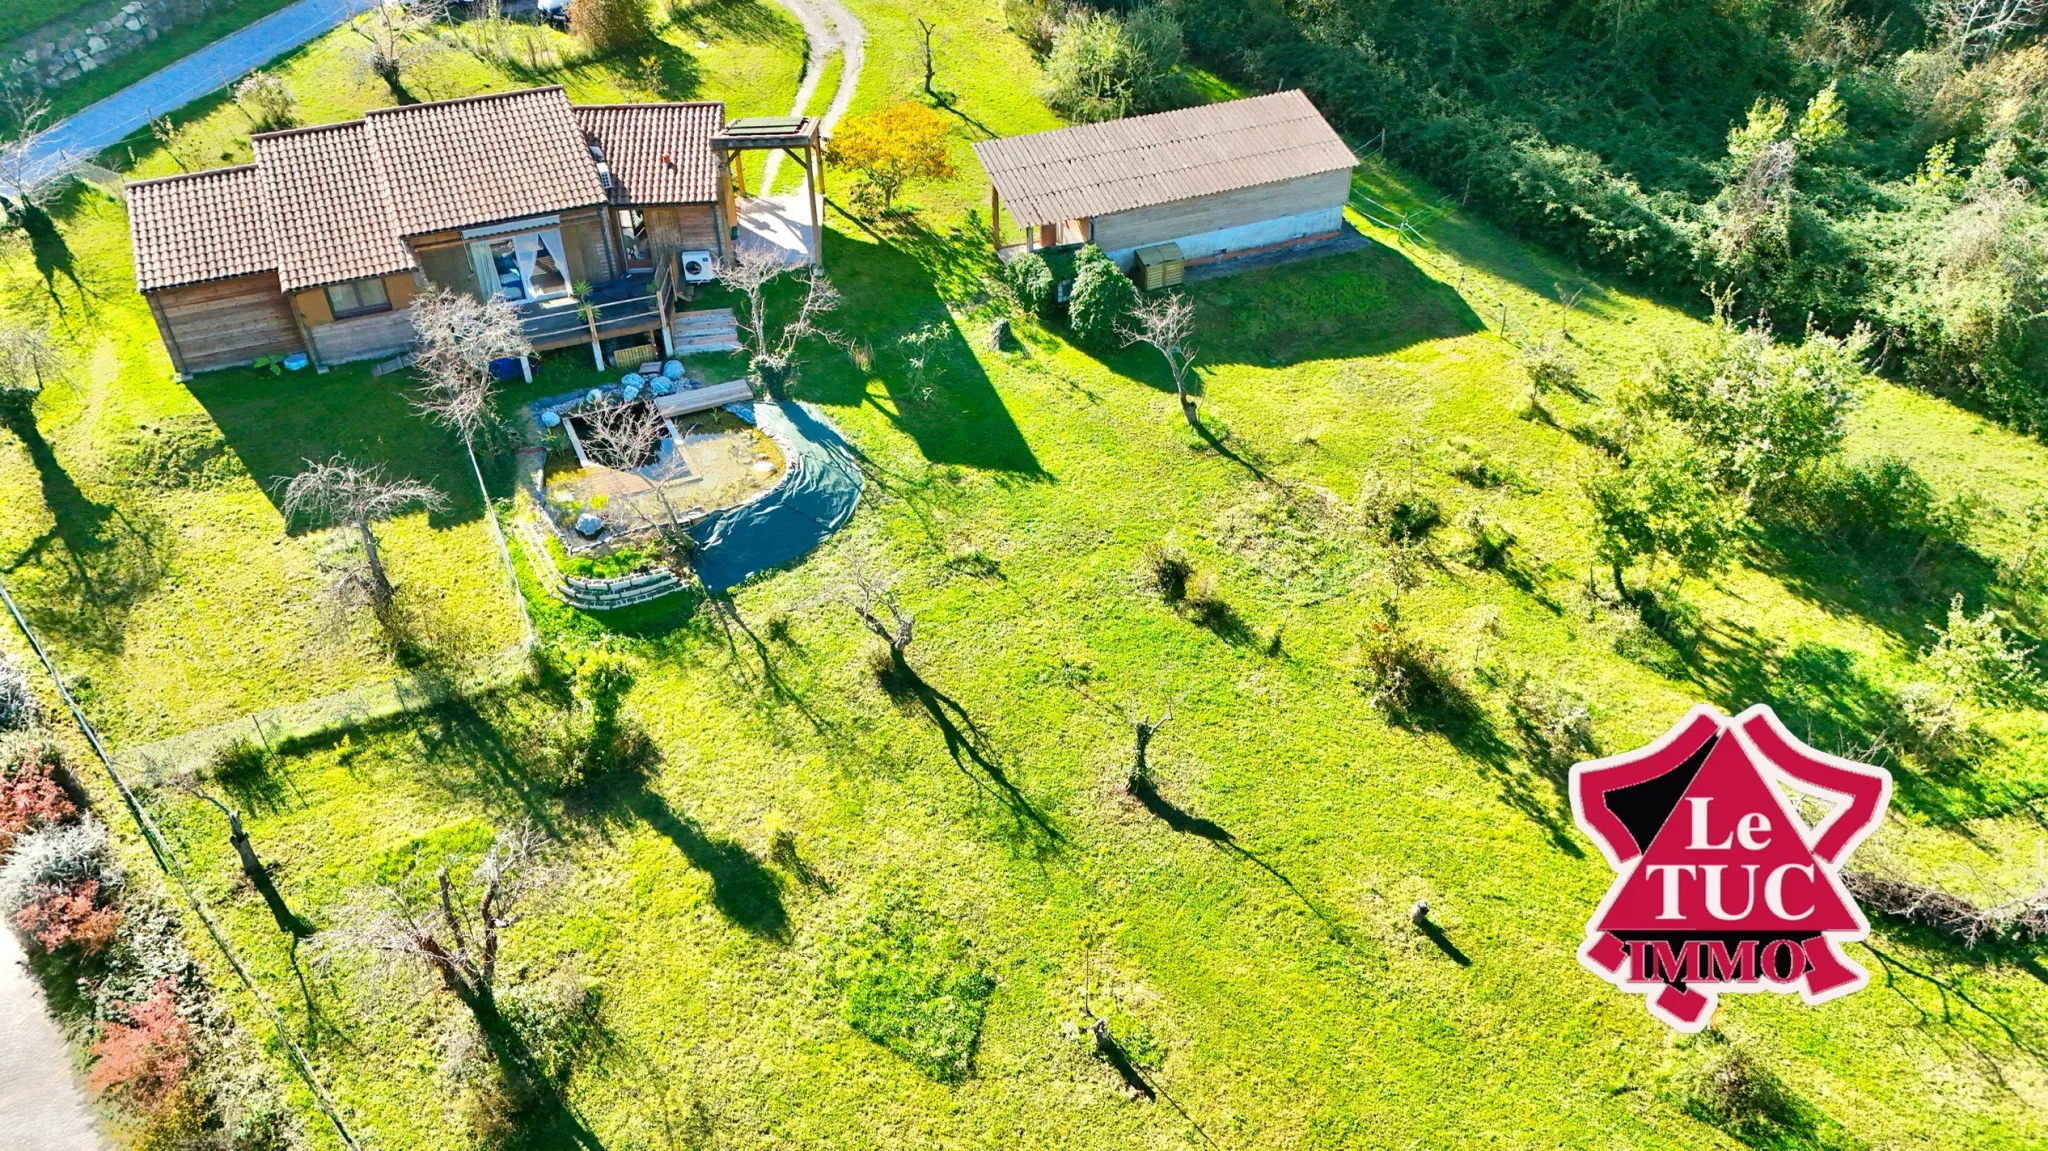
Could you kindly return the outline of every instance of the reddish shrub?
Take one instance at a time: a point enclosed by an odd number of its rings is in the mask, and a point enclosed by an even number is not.
[[[154,1113],[179,1086],[193,1059],[190,1030],[185,1020],[178,1013],[169,978],[159,982],[153,995],[146,1002],[121,1004],[132,1020],[132,1024],[105,1023],[102,1036],[90,1049],[97,1060],[90,1073],[88,1083],[99,1094],[115,1096],[142,1113]]]
[[[51,889],[17,913],[16,925],[50,953],[68,945],[75,946],[84,954],[96,953],[113,941],[123,921],[123,914],[117,907],[96,907],[100,881],[86,878],[67,887]]]
[[[56,777],[57,768],[54,756],[45,754],[40,746],[32,744],[21,755],[20,762],[0,767],[0,856],[10,850],[17,837],[38,827],[63,822],[71,818],[77,810]]]

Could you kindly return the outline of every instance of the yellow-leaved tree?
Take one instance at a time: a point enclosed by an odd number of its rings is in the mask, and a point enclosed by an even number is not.
[[[941,116],[923,104],[904,102],[843,122],[831,140],[830,155],[834,162],[858,174],[862,184],[881,199],[883,209],[892,209],[896,195],[910,179],[948,179],[955,173],[945,148],[949,127]]]

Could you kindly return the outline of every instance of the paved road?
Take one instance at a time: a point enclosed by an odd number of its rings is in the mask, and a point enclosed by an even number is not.
[[[74,159],[87,159],[148,124],[152,117],[170,112],[233,83],[248,72],[329,31],[352,16],[375,6],[376,0],[301,0],[172,64],[59,123],[40,139],[31,154],[27,174],[33,177],[48,175]]]
[[[20,942],[10,927],[0,924],[0,1151],[107,1151],[108,1145],[98,1133],[84,1096],[72,1073],[72,1055],[63,1037],[46,1012],[41,989],[23,966],[25,956]]]
[[[843,53],[843,66],[834,98],[821,119],[827,137],[844,114],[856,91],[864,63],[865,27],[839,0],[776,0],[801,22],[806,32],[809,55],[804,78],[793,100],[792,115],[803,115],[823,75],[825,61],[835,49]],[[772,151],[765,162],[759,192],[771,193],[784,153]]]

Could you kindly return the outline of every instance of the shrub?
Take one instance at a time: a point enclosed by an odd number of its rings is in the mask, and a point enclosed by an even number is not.
[[[1938,756],[1950,755],[1969,730],[1969,719],[1956,692],[1944,684],[1915,682],[1904,685],[1894,693],[1894,704],[1914,745],[1923,752]]]
[[[576,0],[570,10],[570,32],[592,49],[599,52],[611,52],[639,42],[651,36],[653,28],[648,0]]]
[[[1054,302],[1056,282],[1053,272],[1043,256],[1035,252],[1030,252],[1013,259],[1003,269],[1006,282],[1022,307],[1037,314],[1045,314]]]
[[[1357,499],[1359,513],[1366,523],[1389,542],[1417,542],[1428,536],[1442,520],[1442,509],[1436,500],[1405,479],[1389,480],[1375,475],[1367,478],[1361,486]]]
[[[1364,694],[1368,703],[1397,719],[1406,719],[1414,713],[1437,709],[1463,696],[1442,653],[1411,632],[1400,618],[1393,599],[1382,601],[1379,618],[1370,621],[1361,632],[1352,660],[1354,685]]]
[[[1178,605],[1186,596],[1195,571],[1192,562],[1181,548],[1171,543],[1161,543],[1147,549],[1144,561],[1147,578],[1151,586],[1168,605]]]
[[[1999,613],[1988,607],[1975,617],[1965,615],[1961,593],[1952,598],[1944,626],[1926,625],[1937,639],[1922,661],[1949,689],[1991,702],[2019,702],[2031,699],[2039,687],[2030,659],[2035,648],[2019,646],[1999,622]]]
[[[1070,12],[1069,5],[1063,0],[1001,0],[1000,8],[1006,24],[1026,45],[1035,56],[1043,58],[1051,49],[1055,38]]]
[[[583,1063],[603,1038],[603,988],[567,975],[561,975],[543,982],[517,987],[497,997],[502,1017],[521,1036],[536,1064],[557,1082],[566,1081],[574,1070]]]
[[[1545,682],[1525,671],[1515,677],[1510,694],[1509,709],[1531,764],[1549,773],[1560,774],[1595,752],[1590,707],[1581,693],[1571,687]]]
[[[87,1079],[90,1086],[101,1095],[116,1098],[145,1115],[157,1111],[184,1079],[194,1057],[190,1028],[179,1012],[170,980],[161,981],[146,1001],[121,1005],[130,1022],[109,1021],[90,1050],[96,1059]]]
[[[25,673],[4,654],[0,654],[0,733],[14,732],[28,730],[40,722],[40,708]]]
[[[1137,300],[1136,288],[1131,281],[1101,249],[1091,243],[1082,247],[1076,255],[1074,284],[1068,306],[1069,324],[1076,338],[1083,343],[1104,346],[1115,340],[1118,326]]]
[[[1732,1048],[1698,1070],[1686,1087],[1685,1108],[1702,1120],[1723,1127],[1747,1142],[1770,1140],[1776,1133],[1775,1128],[1799,1124],[1797,1101],[1773,1073],[1738,1048]]]
[[[34,830],[68,822],[78,811],[61,780],[62,756],[56,744],[44,740],[16,737],[0,749],[0,856],[9,852],[19,837]]]
[[[257,70],[249,74],[234,88],[234,99],[248,113],[257,130],[269,130],[289,127],[296,122],[296,94],[282,75]]]
[[[88,819],[71,825],[42,827],[19,837],[5,864],[0,866],[0,909],[13,915],[50,888],[65,888],[89,880],[99,881],[103,888],[119,885],[120,873],[110,854],[110,844],[105,828],[95,820]]]
[[[1624,592],[1623,571],[1638,561],[1664,560],[1686,575],[1703,575],[1723,567],[1733,554],[1742,524],[1742,506],[1737,499],[1723,494],[1710,483],[1712,468],[1696,444],[1668,431],[1653,430],[1630,443],[1626,464],[1596,472],[1583,484],[1595,514],[1595,555],[1610,566],[1617,592]]]
[[[1467,535],[1466,558],[1474,568],[1491,569],[1505,566],[1510,552],[1517,541],[1513,532],[1503,525],[1491,520],[1475,509],[1469,509],[1461,519],[1461,526]]]
[[[49,953],[71,945],[86,955],[97,953],[114,940],[123,921],[119,908],[98,905],[100,885],[97,879],[84,879],[64,887],[50,888],[15,914],[15,925]]]

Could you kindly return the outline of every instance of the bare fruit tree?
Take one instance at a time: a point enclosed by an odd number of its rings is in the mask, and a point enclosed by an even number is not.
[[[1169,703],[1164,713],[1156,719],[1134,709],[1128,716],[1134,739],[1134,758],[1126,780],[1126,791],[1137,793],[1152,786],[1151,768],[1148,756],[1153,738],[1173,719],[1173,705]]]
[[[857,563],[852,568],[853,590],[844,597],[848,605],[860,619],[864,627],[887,644],[892,660],[900,664],[914,637],[915,616],[904,610],[891,591],[870,579]],[[883,620],[881,612],[886,612],[888,619]]]
[[[9,82],[0,88],[0,119],[13,126],[13,136],[0,144],[0,207],[10,219],[23,223],[30,212],[39,213],[56,197],[66,166],[62,158],[39,157],[40,145],[50,132],[50,100],[39,91],[29,91]]]
[[[1118,334],[1126,346],[1142,343],[1154,347],[1166,361],[1184,417],[1191,428],[1199,430],[1196,402],[1187,389],[1187,380],[1195,360],[1190,342],[1194,334],[1194,305],[1184,294],[1174,292],[1141,301],[1129,311],[1127,321],[1118,325]]]
[[[417,103],[416,98],[404,87],[403,80],[407,71],[442,48],[437,27],[448,19],[449,0],[388,0],[351,24],[351,28],[366,42],[355,50],[359,69],[383,81],[399,104]]]
[[[495,1014],[495,983],[505,930],[521,920],[524,905],[558,881],[558,872],[544,864],[545,834],[531,823],[500,833],[467,877],[457,878],[444,862],[430,878],[412,869],[384,886],[381,904],[356,911],[326,935],[325,949],[366,948],[399,965],[423,965],[441,980],[442,986],[476,1013]]]
[[[339,455],[321,464],[308,460],[306,469],[283,483],[281,509],[288,522],[303,516],[326,526],[356,528],[361,546],[362,562],[338,568],[334,591],[344,599],[365,597],[380,615],[392,605],[393,589],[383,564],[373,524],[409,509],[442,510],[448,501],[435,487],[407,478],[386,478],[381,465],[364,468]]]
[[[772,335],[765,299],[768,284],[783,273],[794,271],[777,250],[739,246],[731,260],[720,262],[715,273],[721,285],[742,295],[746,301],[746,316],[740,321],[757,369],[770,384],[782,382],[798,342],[811,335],[828,335],[818,325],[823,316],[835,310],[841,301],[838,292],[823,274],[808,267],[792,272],[805,280],[806,286],[795,315]]]
[[[580,437],[586,456],[601,466],[618,470],[635,470],[650,463],[667,431],[665,422],[652,406],[642,401],[633,401],[582,413],[580,426],[589,430]]]
[[[52,346],[44,330],[21,325],[0,325],[0,402],[32,398],[42,390],[47,378],[61,370],[63,356]]]
[[[413,365],[426,384],[413,405],[429,418],[453,430],[474,452],[477,439],[494,424],[494,401],[497,390],[491,364],[502,359],[522,359],[533,354],[515,306],[501,297],[482,302],[465,294],[443,289],[416,297],[409,309],[418,344]]]

